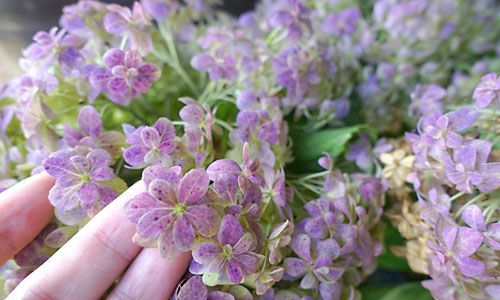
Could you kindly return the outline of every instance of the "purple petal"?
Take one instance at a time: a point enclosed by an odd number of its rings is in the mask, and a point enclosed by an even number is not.
[[[243,274],[241,268],[237,262],[233,259],[229,259],[227,263],[227,274],[230,281],[234,284],[240,284],[243,279]]]
[[[115,177],[113,169],[108,167],[101,167],[103,168],[99,168],[92,170],[90,177],[90,180],[95,181],[107,181],[111,180]]]
[[[159,244],[160,254],[163,258],[168,259],[173,259],[177,257],[181,254],[181,251],[177,248],[175,243],[174,240],[172,231],[168,231],[161,234],[158,240]]]
[[[215,65],[215,62],[211,56],[207,54],[201,53],[203,54],[198,54],[194,56],[191,60],[191,65],[194,69],[202,71],[205,71]]]
[[[124,64],[125,53],[122,50],[114,48],[116,49],[111,49],[106,52],[103,57],[103,61],[107,67],[112,68],[116,66],[123,66]]]
[[[236,176],[232,174],[228,173],[220,173],[214,183],[214,190],[222,199],[228,203],[232,204],[236,203],[236,196],[238,188],[238,181]]]
[[[249,233],[245,233],[241,238],[234,246],[233,249],[233,253],[236,254],[240,254],[245,253],[249,251],[252,245],[253,239],[252,240],[252,235]]]
[[[486,287],[485,290],[489,295],[489,296],[493,298],[493,299],[500,300],[500,285],[491,284]]]
[[[160,179],[168,182],[173,186],[178,186],[180,181],[179,174],[174,171],[177,167],[173,167],[169,169],[159,165],[155,165],[146,168],[143,172],[142,179],[148,188],[152,181],[156,179]]]
[[[463,130],[469,127],[474,123],[478,116],[478,112],[473,108],[463,108],[446,114],[449,119],[449,128],[454,131],[458,132]]]
[[[99,114],[96,109],[92,106],[88,105],[88,106],[83,107],[78,116],[78,125],[81,131],[87,135],[93,138],[98,138],[102,132],[103,125]]]
[[[220,218],[217,212],[213,209],[209,207],[199,205],[201,206],[197,206],[189,207],[186,211],[186,216],[191,223],[199,234],[206,237],[211,237],[215,235],[218,230],[218,226]]]
[[[178,192],[179,200],[182,203],[189,205],[193,204],[204,196],[208,189],[209,182],[209,178],[205,170],[201,169],[193,169],[186,174],[183,178],[180,183]]]
[[[240,167],[235,161],[228,159],[221,159],[214,162],[208,167],[206,172],[207,172],[209,179],[215,182],[219,174],[222,174],[227,173],[232,174],[236,176],[240,175],[242,171]]]
[[[152,149],[153,149],[159,146],[160,142],[160,136],[157,130],[148,127],[141,131],[141,137],[144,144],[147,148]]]
[[[137,223],[141,217],[151,210],[157,208],[163,208],[162,204],[155,199],[148,193],[144,192],[135,196],[124,205],[123,212],[124,218],[133,223]]]
[[[236,299],[232,294],[224,292],[218,291],[212,291],[214,292],[210,292],[210,293],[206,299],[207,300],[234,300]],[[205,300],[205,299],[206,298],[202,299]],[[240,299],[239,297],[238,299]],[[252,297],[251,299],[253,299]]]
[[[174,240],[176,245],[178,249],[182,251],[189,251],[194,243],[195,238],[194,234],[194,230],[191,224],[185,216],[180,216],[182,217],[178,218],[174,225],[173,233],[174,235]]]
[[[67,159],[59,157],[49,157],[43,162],[43,166],[46,172],[50,175],[56,178],[57,178],[68,175],[70,171],[71,172],[74,172],[74,167],[71,162]]]
[[[141,66],[142,60],[141,54],[137,51],[133,50],[130,50],[125,53],[125,55],[124,62],[126,67],[129,68],[138,68]]]
[[[121,78],[114,78],[109,81],[107,86],[110,92],[111,93],[117,96],[124,96],[130,89],[125,80]],[[117,99],[119,98],[114,98]]]
[[[483,236],[479,231],[472,229],[464,227],[459,227],[455,242],[454,252],[458,255],[469,256],[473,254],[481,245],[483,240]],[[444,235],[444,230],[443,233]]]
[[[195,245],[192,251],[193,259],[200,264],[205,265],[209,265],[218,255],[222,253],[222,251],[218,245],[212,242],[202,242],[200,243]]]
[[[158,179],[154,179],[150,184],[148,190],[151,195],[156,199],[162,202],[169,207],[173,207],[177,204],[175,187],[174,187],[168,182],[164,180]]]
[[[198,105],[192,104],[193,105],[188,105],[182,108],[179,114],[182,120],[183,120],[189,124],[197,126],[200,126],[203,121],[203,112],[202,108]]]
[[[61,211],[66,211],[71,209],[75,207],[78,203],[80,199],[78,195],[77,190],[73,187],[64,188],[60,188],[56,185],[50,190],[49,195],[49,200],[52,205],[57,209]]]
[[[315,254],[316,252],[316,255],[326,254],[333,259],[336,259],[340,254],[340,247],[338,243],[335,239],[331,238],[321,241],[317,244]]]
[[[78,190],[78,195],[82,203],[91,203],[95,201],[96,200],[98,196],[98,192],[97,188],[95,184],[90,182],[84,182]]]
[[[137,224],[137,233],[141,236],[145,238],[155,238],[161,233],[165,231],[170,231],[173,223],[176,218],[175,214],[171,209],[157,208],[149,211],[140,218]]]
[[[201,276],[194,276],[187,281],[181,288],[177,295],[176,299],[183,300],[206,300],[208,296],[207,288],[203,282]]]
[[[470,205],[463,211],[462,216],[463,221],[472,228],[475,229],[482,231],[486,230],[486,227],[481,209],[476,205]]]
[[[307,261],[311,261],[313,260],[310,253],[311,245],[311,238],[306,234],[299,234],[293,236],[289,246],[297,255]]]
[[[221,221],[218,236],[218,238],[222,245],[229,245],[233,246],[239,241],[242,236],[243,230],[242,232],[242,227],[240,223],[236,217],[232,215],[225,215]]]
[[[484,272],[486,269],[486,265],[482,262],[471,258],[466,256],[463,257],[459,255],[455,255],[455,260],[456,258],[458,268],[462,274],[463,274],[470,277],[477,276]]]
[[[103,25],[106,31],[112,34],[121,34],[126,31],[129,27],[130,26],[128,21],[124,18],[118,14],[111,12],[110,12],[105,15],[103,22]]]
[[[89,82],[92,87],[100,92],[104,92],[107,91],[109,82],[112,78],[112,75],[110,71],[106,69],[102,68],[97,68],[99,69],[94,70],[89,77]]]
[[[149,150],[145,148],[145,147],[137,145],[128,148],[123,151],[123,155],[124,159],[127,163],[133,167],[136,167],[144,165],[145,163],[144,159]]]
[[[287,274],[293,277],[297,277],[301,276],[307,271],[309,267],[309,263],[306,262],[301,259],[292,257],[286,257],[284,261],[284,265],[283,265]]]

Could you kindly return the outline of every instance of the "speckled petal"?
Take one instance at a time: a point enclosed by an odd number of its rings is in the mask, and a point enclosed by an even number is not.
[[[242,236],[242,227],[240,223],[236,217],[232,215],[225,215],[222,220],[220,226],[218,236],[219,241],[224,245],[235,245],[239,241]]]
[[[204,170],[200,169],[193,169],[186,174],[181,181],[179,187],[178,194],[180,202],[185,204],[190,205],[194,203],[203,197],[207,191],[209,183],[209,179],[207,174]]]
[[[186,251],[190,250],[193,244],[195,239],[193,226],[191,224],[185,216],[180,216],[176,221],[174,225],[173,232],[174,240],[176,245],[178,249],[182,251]]]
[[[206,237],[211,237],[217,234],[219,222],[221,218],[217,212],[213,209],[207,206],[203,205],[189,207],[186,211],[186,216],[191,223],[199,234]]]
[[[137,224],[137,233],[141,236],[147,238],[153,238],[158,236],[162,232],[171,230],[172,225],[176,218],[175,214],[172,210],[160,208],[151,210],[142,216],[139,220]]]
[[[195,245],[192,251],[193,259],[199,263],[203,265],[209,265],[222,251],[220,247],[216,244],[212,242],[202,242],[196,245]]]

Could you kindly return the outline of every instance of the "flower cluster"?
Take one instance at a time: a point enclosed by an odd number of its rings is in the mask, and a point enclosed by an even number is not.
[[[216,8],[219,0],[140,0],[129,7],[86,0],[65,7],[57,27],[36,33],[31,44],[23,50],[20,65],[24,74],[0,87],[0,192],[31,175],[45,171],[57,180],[48,197],[57,216],[34,241],[0,269],[0,280],[9,291],[130,185],[141,180],[146,190],[125,204],[123,216],[137,227],[133,241],[144,247],[158,248],[163,258],[170,259],[190,250],[194,260],[172,299],[302,299],[359,299],[358,287],[376,268],[376,259],[388,248],[407,259],[412,270],[432,277],[422,283],[437,299],[487,299],[498,296],[500,233],[499,223],[500,153],[498,117],[500,34],[493,28],[500,23],[500,5],[494,1],[424,0],[329,1],[267,0],[236,18]],[[384,210],[386,195],[389,200],[385,214],[407,240],[406,245],[384,242]]]

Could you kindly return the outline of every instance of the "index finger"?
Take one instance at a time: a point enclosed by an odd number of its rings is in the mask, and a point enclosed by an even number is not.
[[[7,299],[65,299],[80,300],[98,299],[102,295],[123,271],[142,248],[132,242],[132,238],[135,232],[135,224],[127,222],[122,215],[122,206],[130,199],[145,190],[142,180],[131,187],[98,214],[45,263],[31,274],[11,293]]]
[[[31,177],[22,181],[0,194],[0,266],[2,265],[16,253],[18,252],[37,236],[54,215],[54,210],[48,200],[49,191],[55,182],[55,179],[46,173],[42,173]]]

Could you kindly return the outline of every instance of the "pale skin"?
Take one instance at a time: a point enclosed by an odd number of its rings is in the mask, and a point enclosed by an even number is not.
[[[119,276],[123,274],[122,279],[107,298],[111,300],[130,299],[164,300],[169,298],[190,263],[191,257],[190,253],[184,253],[175,260],[161,259],[158,249],[144,249],[133,243],[132,238],[135,232],[135,225],[125,220],[122,215],[122,206],[135,195],[144,191],[144,184],[138,181],[96,216],[46,262],[31,274],[8,296],[7,300],[57,300],[61,299],[84,300],[99,299]],[[56,180],[46,174],[39,174],[21,182],[0,194],[0,266],[30,242],[53,217],[53,208],[47,200],[49,191]],[[122,272],[129,266],[124,275]]]

